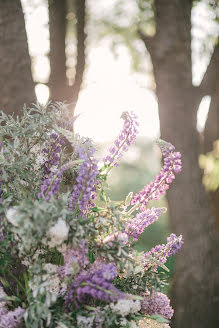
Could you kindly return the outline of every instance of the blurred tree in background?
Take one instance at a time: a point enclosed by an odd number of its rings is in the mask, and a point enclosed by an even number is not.
[[[204,170],[203,182],[205,186],[207,191],[208,191],[212,201],[213,201],[214,206],[215,216],[217,216],[219,212],[219,200],[218,202],[219,196],[219,140],[218,140],[214,142],[213,146],[213,150],[205,155],[202,154],[199,159],[200,165]],[[216,221],[217,227],[218,232],[219,230],[219,221]]]
[[[86,35],[85,31],[86,17],[86,5],[85,0],[48,0],[49,18],[50,44],[50,51],[49,55],[50,61],[50,78],[48,83],[50,90],[51,100],[56,101],[65,101],[72,103],[71,110],[73,110],[77,102],[83,80],[83,76],[85,68],[85,45]],[[35,101],[34,85],[31,73],[31,62],[29,57],[27,40],[24,17],[20,0],[0,0],[1,41],[0,48],[0,82],[1,92],[0,107],[8,113],[12,113],[19,114],[23,108],[23,104]],[[76,47],[74,65],[67,66],[67,61],[69,58],[66,53],[67,41],[73,42]],[[34,0],[32,5],[34,6]]]
[[[160,117],[161,136],[164,140],[171,141],[182,154],[183,158],[183,171],[167,194],[172,228],[177,233],[182,233],[185,239],[185,246],[177,258],[172,297],[175,314],[174,326],[178,328],[189,327],[218,327],[219,321],[217,308],[218,304],[218,261],[216,249],[218,238],[215,233],[215,223],[202,182],[202,173],[198,164],[198,158],[201,151],[200,138],[196,128],[197,112],[202,98],[206,95],[212,96],[212,101],[204,138],[207,142],[209,132],[214,128],[216,131],[213,138],[218,137],[218,120],[211,119],[211,116],[217,116],[219,110],[217,101],[218,97],[217,93],[219,64],[219,45],[217,39],[219,30],[217,25],[211,59],[201,82],[198,86],[193,86],[191,41],[192,22],[191,17],[193,7],[197,5],[199,1],[185,0],[137,0],[132,3],[136,14],[132,15],[130,8],[127,8],[127,2],[117,1],[112,14],[102,19],[110,32],[114,32],[128,47],[132,53],[138,39],[142,40],[150,56],[152,64]],[[218,6],[218,1],[204,1],[207,5],[211,7],[212,19],[217,20]],[[123,18],[131,15],[128,20]]]
[[[0,0],[0,88],[1,92],[0,103],[0,108],[11,114],[13,113],[18,114],[23,107],[24,103],[29,103],[35,101],[34,86],[31,71],[31,64],[28,49],[24,18],[20,1],[18,0]]]
[[[86,18],[86,0],[49,0],[49,13],[50,47],[50,63],[51,71],[49,83],[51,98],[54,101],[65,101],[73,103],[74,107],[76,105],[83,80],[83,76],[85,67],[85,48],[86,34],[85,30]],[[76,56],[74,72],[67,77],[67,68],[66,64],[67,60],[66,52],[67,36],[67,32],[68,32],[70,40],[75,39],[76,51]]]

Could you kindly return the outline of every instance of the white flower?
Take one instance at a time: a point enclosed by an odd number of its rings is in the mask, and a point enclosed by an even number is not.
[[[132,320],[130,323],[130,328],[138,328],[138,327],[135,321]]]
[[[60,281],[59,277],[57,273],[57,270],[58,266],[50,263],[46,263],[44,266],[44,269],[49,273],[43,276],[44,280],[48,280],[49,281],[49,285],[47,288],[50,292],[55,294],[59,294],[60,288]]]
[[[134,301],[132,301],[130,311],[130,313],[136,313],[140,311],[141,309],[141,302],[138,300]]]
[[[128,320],[124,318],[123,317],[120,321],[120,325],[123,326],[127,326]]]
[[[4,291],[4,290],[1,286],[0,289],[0,298],[6,297],[7,295]],[[6,306],[6,302],[2,301],[0,301],[0,308],[2,308]]]
[[[9,222],[16,227],[20,226],[19,225],[17,220],[18,216],[18,212],[17,207],[11,207],[13,208],[9,208],[6,213],[6,217]]]
[[[45,153],[42,154],[40,145],[38,144],[37,144],[32,147],[30,152],[34,154],[35,158],[34,169],[36,171],[42,168],[42,166],[46,159]]]
[[[44,266],[44,269],[50,274],[56,274],[57,272],[57,270],[58,266],[50,263],[46,263]]]
[[[123,317],[128,315],[130,313],[135,313],[141,310],[141,304],[139,300],[134,301],[132,300],[120,300],[115,304],[111,303],[111,305],[110,306],[113,312],[119,312]]]
[[[83,328],[89,328],[93,327],[94,316],[88,317],[77,315],[77,323],[78,327]]]
[[[50,240],[48,243],[49,247],[53,247],[61,245],[68,237],[69,228],[66,223],[62,218],[59,218],[57,222],[54,226],[50,228],[48,232],[48,236]]]
[[[128,242],[128,235],[125,233],[119,233],[117,237],[118,240],[121,244],[126,245]]]
[[[56,327],[57,328],[68,328],[64,323],[60,322],[59,321]]]

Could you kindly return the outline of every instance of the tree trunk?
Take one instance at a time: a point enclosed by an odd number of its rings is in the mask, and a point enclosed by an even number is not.
[[[74,82],[72,86],[69,86],[66,76],[66,63],[65,46],[67,5],[65,0],[50,0],[49,3],[50,36],[50,60],[51,72],[49,84],[50,90],[50,96],[53,101],[65,101],[71,102],[71,110],[74,111],[82,85],[85,66],[85,43],[86,37],[85,26],[86,4],[85,0],[75,0],[76,31],[77,48],[75,74]]]
[[[21,113],[25,102],[28,104],[35,101],[34,85],[32,79],[30,58],[28,51],[27,39],[23,14],[21,4],[19,0],[0,0],[0,95],[1,93],[0,102],[0,109],[4,111],[9,114],[15,113],[13,114],[17,115]]]
[[[214,93],[211,96],[211,101],[208,116],[206,122],[204,133],[204,153],[206,153],[212,151],[213,147],[213,142],[219,139],[219,80],[218,82],[218,86]]]
[[[168,194],[168,200],[172,230],[176,233],[183,235],[185,242],[183,248],[176,258],[176,268],[174,276],[172,299],[172,303],[175,310],[175,315],[173,321],[173,327],[180,328],[217,328],[217,313],[214,313],[213,298],[215,262],[214,244],[215,223],[208,204],[206,194],[202,182],[202,174],[197,162],[200,151],[199,137],[196,128],[196,118],[199,101],[196,88],[192,84],[191,51],[191,0],[155,0],[156,35],[152,38],[142,37],[151,56],[156,84],[156,92],[158,100],[161,131],[161,137],[175,145],[176,149],[182,153],[183,165],[182,173],[178,175]]]
[[[66,73],[66,63],[65,46],[66,26],[66,22],[67,8],[65,0],[49,0],[49,18],[50,40],[50,63],[51,71],[49,84],[50,92],[50,98],[54,101],[63,101],[67,100],[68,94],[68,89]]]
[[[72,96],[71,97],[71,102],[73,103],[73,107],[75,108],[78,98],[82,84],[85,67],[85,44],[86,38],[85,27],[86,5],[86,0],[76,0],[75,4],[76,8],[76,17],[77,21],[76,25],[77,43],[77,60],[75,72],[75,77],[71,92]]]
[[[212,95],[211,97],[211,101],[208,115],[205,127],[204,134],[204,143],[203,147],[204,153],[207,153],[213,150],[213,144],[218,138],[219,140],[219,82],[218,80],[218,85],[215,91]],[[209,196],[216,220],[216,227],[219,234],[219,187],[215,192],[211,191],[209,191]]]

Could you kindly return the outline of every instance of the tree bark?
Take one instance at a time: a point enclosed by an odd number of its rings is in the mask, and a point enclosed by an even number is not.
[[[161,137],[175,145],[176,149],[182,153],[183,163],[183,171],[176,179],[167,195],[172,229],[176,234],[182,234],[185,240],[184,246],[176,258],[176,267],[171,298],[175,313],[172,326],[178,328],[217,328],[217,315],[214,311],[214,291],[215,254],[214,250],[215,244],[215,223],[207,201],[206,193],[202,184],[202,174],[198,164],[198,158],[200,150],[199,136],[196,130],[196,116],[200,98],[199,94],[192,84],[191,49],[191,0],[155,0],[156,35],[150,41],[148,50],[151,56],[156,84],[156,91],[159,109],[161,132]],[[142,38],[147,48],[147,39]]]
[[[219,81],[218,81],[216,89],[213,93],[211,97],[211,101],[208,115],[205,127],[204,133],[203,152],[206,153],[211,152],[213,149],[213,144],[218,138],[219,140]],[[210,200],[216,220],[216,227],[219,234],[219,187],[215,192],[211,191],[209,191],[209,196]]]
[[[204,153],[206,153],[212,151],[213,147],[213,142],[219,139],[219,82],[218,80],[218,85],[215,91],[211,96],[211,101],[208,115],[205,126],[204,133]]]
[[[74,82],[72,86],[69,86],[66,76],[66,61],[65,48],[66,26],[67,5],[65,0],[50,0],[49,5],[50,35],[50,60],[51,72],[49,85],[51,98],[54,101],[67,101],[72,103],[71,108],[73,112],[78,99],[82,84],[85,67],[85,48],[86,34],[85,30],[86,8],[86,0],[75,0],[76,31],[77,47],[75,74]]]
[[[24,17],[22,10],[21,4],[19,0],[0,0],[0,88],[1,92],[0,103],[0,109],[5,111],[5,113],[18,115],[22,113],[24,103],[28,104],[35,101],[34,85],[32,79],[30,57],[29,58],[26,32],[25,28]]]
[[[75,108],[78,98],[80,91],[82,85],[85,67],[85,59],[86,55],[85,52],[85,48],[86,34],[85,29],[86,7],[86,0],[76,0],[75,4],[76,8],[76,17],[77,21],[76,23],[77,45],[77,60],[75,72],[75,77],[71,92],[72,96],[71,99],[72,104],[73,102],[73,107]]]
[[[49,0],[49,19],[50,41],[50,65],[51,71],[49,83],[50,93],[50,98],[54,101],[63,101],[67,100],[68,94],[68,89],[66,73],[66,61],[65,48],[66,26],[66,21],[67,9],[65,0]]]

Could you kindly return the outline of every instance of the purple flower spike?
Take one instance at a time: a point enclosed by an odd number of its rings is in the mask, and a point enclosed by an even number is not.
[[[65,144],[65,138],[62,136],[58,136],[59,135],[54,132],[50,136],[52,140],[48,147],[43,149],[43,153],[46,154],[47,159],[45,161],[43,164],[43,170],[44,174],[48,176],[51,172],[51,168],[57,166],[58,166],[60,155],[62,148]]]
[[[181,171],[182,166],[181,159],[181,155],[179,152],[175,152],[175,147],[171,144],[161,140],[158,143],[158,144],[162,152],[164,159],[164,164],[161,170],[159,175],[156,176],[155,181],[147,185],[137,194],[133,198],[131,202],[132,205],[139,204],[141,211],[144,211],[149,201],[153,199],[158,200],[160,195],[165,195],[167,190],[169,189],[169,185],[175,178],[175,174]]]
[[[128,225],[125,231],[126,234],[131,237],[136,241],[138,239],[139,235],[143,233],[146,227],[147,227],[153,223],[158,220],[159,216],[166,212],[166,208],[155,208],[153,207],[152,209],[148,209],[136,215],[136,217],[130,220]]]
[[[112,164],[112,166],[118,166],[118,162],[122,159],[123,153],[127,151],[129,146],[135,141],[137,133],[138,133],[138,126],[139,124],[137,120],[137,116],[132,112],[124,112],[121,117],[124,119],[124,122],[122,130],[119,135],[115,141],[113,146],[109,149],[109,154],[103,159],[105,164],[108,165]]]
[[[117,301],[118,299],[125,298],[125,294],[118,290],[111,282],[117,275],[117,271],[116,267],[112,264],[106,264],[98,265],[94,264],[93,268],[88,271],[80,273],[77,277],[74,282],[70,287],[65,297],[65,307],[71,309],[73,303],[77,308],[79,305],[79,303],[89,303],[89,299],[95,299],[104,301],[108,302]]]
[[[44,197],[48,200],[50,199],[52,195],[56,197],[58,195],[60,186],[64,172],[69,169],[69,165],[67,164],[68,165],[63,165],[61,168],[50,173],[48,178],[44,179],[43,183],[41,186],[41,191],[42,192],[38,193],[38,198],[40,199]]]
[[[167,244],[158,245],[151,249],[151,251],[146,252],[145,255],[146,260],[145,261],[145,268],[147,268],[151,267],[155,270],[157,269],[158,265],[156,262],[163,264],[167,261],[167,257],[169,257],[177,253],[181,248],[184,242],[181,234],[178,238],[175,234],[171,234],[167,239]]]
[[[97,184],[96,178],[99,172],[97,165],[97,160],[92,156],[95,150],[87,141],[87,149],[76,146],[75,149],[78,154],[79,158],[83,160],[83,163],[81,164],[73,191],[70,197],[69,207],[74,211],[77,205],[80,212],[81,216],[84,216],[84,212],[90,207],[94,206],[93,200],[95,199],[96,191],[96,182]]]

